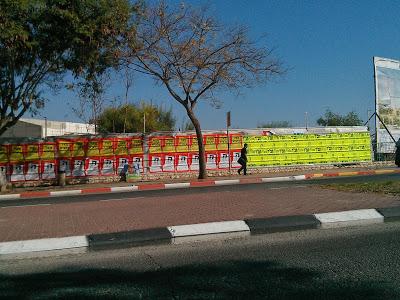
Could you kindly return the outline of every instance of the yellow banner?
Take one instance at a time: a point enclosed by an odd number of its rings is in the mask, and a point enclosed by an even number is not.
[[[170,137],[172,138],[165,138],[164,141],[164,146],[162,148],[163,153],[168,153],[175,152],[174,138]]]
[[[115,155],[127,155],[128,153],[127,140],[117,140],[116,145],[115,151]]]
[[[59,141],[58,144],[58,156],[61,157],[71,157],[71,153],[70,148],[71,142],[69,141]]]
[[[91,157],[95,156],[99,156],[100,155],[99,142],[98,140],[91,140],[88,142],[87,155],[87,156]]]
[[[103,140],[102,143],[102,148],[100,152],[100,156],[112,156],[114,155],[113,144],[113,140]]]
[[[8,162],[8,158],[7,147],[6,145],[0,145],[0,163],[6,163]]]
[[[21,145],[11,145],[10,157],[9,157],[11,162],[20,162],[24,161],[23,148],[23,146]]]
[[[28,144],[26,147],[26,153],[25,160],[29,161],[34,160],[39,160],[39,144]]]
[[[132,139],[131,147],[129,151],[129,154],[143,154],[143,143],[142,139]],[[150,152],[150,149],[149,150]]]
[[[55,144],[44,144],[43,146],[42,144],[42,148],[41,159],[44,160],[54,160],[55,158]]]
[[[84,143],[83,141],[75,141],[77,142],[73,142],[72,147],[72,154],[71,152],[72,157],[78,157],[85,156]]]
[[[149,153],[160,153],[162,152],[161,145],[161,139],[159,138],[151,138],[150,141]]]
[[[179,137],[177,138],[177,142],[176,151],[179,152],[188,152],[189,150],[189,137]]]

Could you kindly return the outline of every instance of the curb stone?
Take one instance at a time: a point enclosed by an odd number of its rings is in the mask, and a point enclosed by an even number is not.
[[[0,243],[0,258],[4,255],[30,252],[58,250],[86,247],[89,251],[106,249],[119,247],[166,244],[171,244],[178,238],[212,235],[243,232],[250,232],[251,235],[258,234],[322,228],[345,227],[400,220],[400,206],[398,207],[393,207],[374,209],[366,209],[307,215],[299,215],[275,217],[271,218],[228,221],[183,225],[110,233],[93,234],[86,236],[81,236],[20,241],[4,242]]]

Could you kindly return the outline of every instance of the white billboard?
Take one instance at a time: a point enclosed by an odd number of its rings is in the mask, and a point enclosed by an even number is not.
[[[374,57],[375,85],[375,98],[376,112],[380,117],[396,141],[400,138],[400,61],[386,58]],[[395,143],[390,135],[379,120],[377,115],[376,120],[376,131],[378,146],[377,152],[382,153],[393,153],[395,150]]]

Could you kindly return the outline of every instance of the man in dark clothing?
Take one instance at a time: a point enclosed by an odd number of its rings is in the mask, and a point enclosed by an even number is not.
[[[241,150],[241,155],[238,161],[238,162],[241,166],[241,167],[238,171],[239,175],[242,170],[244,171],[244,175],[246,175],[247,169],[247,143],[245,143],[243,148]]]

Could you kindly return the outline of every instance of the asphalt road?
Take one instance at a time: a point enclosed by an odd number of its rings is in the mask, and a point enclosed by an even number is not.
[[[100,298],[115,299],[400,299],[400,223],[386,223],[372,226],[322,230],[313,230],[204,241],[154,247],[145,247],[74,254],[64,254],[60,256],[36,257],[0,261],[0,299],[38,299],[75,298],[96,299]]]
[[[117,193],[94,194],[39,198],[7,200],[0,200],[0,207],[41,205],[82,202],[113,200],[118,200],[126,198],[132,198],[155,197],[181,195],[184,194],[189,196],[195,194],[211,192],[215,191],[220,192],[228,191],[246,194],[245,192],[260,189],[270,189],[283,188],[304,185],[318,185],[336,183],[374,182],[400,179],[400,174],[383,174],[381,175],[353,176],[343,177],[328,177],[317,179],[299,181],[281,182],[274,182],[251,184],[246,184],[222,186],[198,187],[192,188],[160,190],[140,191]]]

